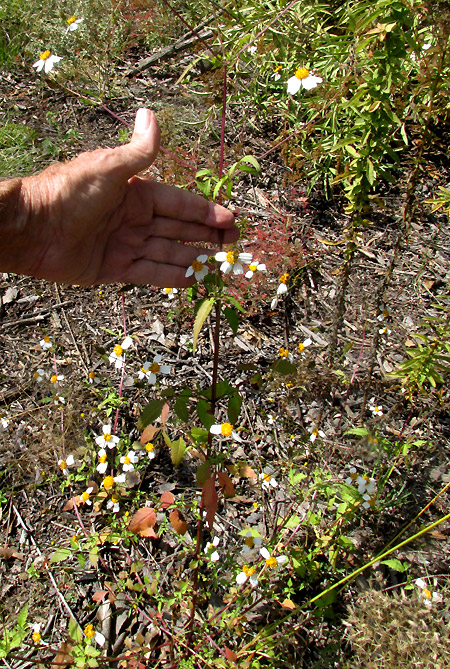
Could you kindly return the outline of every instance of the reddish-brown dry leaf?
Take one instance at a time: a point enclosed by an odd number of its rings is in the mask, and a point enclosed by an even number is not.
[[[164,511],[166,509],[173,504],[174,504],[175,499],[173,495],[170,491],[166,491],[161,494],[161,507]]]
[[[12,547],[6,548],[4,548],[0,547],[0,558],[7,560],[11,558],[22,559],[23,559],[23,554],[17,551],[18,550]]]
[[[142,535],[142,532],[149,528],[155,527],[156,521],[156,514],[153,508],[143,507],[136,512],[130,521],[128,528],[129,531],[136,534],[141,534],[141,536],[149,536],[147,535]]]
[[[151,442],[155,435],[159,432],[161,428],[160,427],[156,427],[152,425],[148,425],[144,430],[142,434],[140,439],[140,443],[144,445],[149,442]]]
[[[73,664],[74,660],[70,653],[72,649],[72,645],[68,639],[67,641],[63,642],[56,656],[55,657],[51,666],[51,669],[65,669]]]
[[[82,496],[78,495],[69,499],[64,506],[62,510],[65,511],[69,511],[73,510],[74,506],[74,501],[77,506],[79,506],[81,501],[81,497]]]
[[[202,489],[202,497],[203,507],[206,512],[206,517],[209,528],[212,532],[215,515],[218,507],[218,497],[215,482],[215,475],[214,475],[204,481]]]
[[[218,482],[220,486],[223,490],[224,495],[227,497],[233,497],[235,494],[235,488],[228,474],[224,472],[218,472],[217,474]]]
[[[169,410],[169,406],[166,402],[163,407],[162,409],[161,416],[161,422],[162,426],[164,426],[168,418],[170,409]]]
[[[229,661],[236,662],[238,658],[237,659],[237,655],[234,651],[227,647],[225,647],[224,650],[226,658]]]
[[[140,531],[139,534],[142,537],[154,538],[157,539],[158,537],[153,528],[154,527],[149,527]]]
[[[109,591],[107,590],[97,590],[92,597],[92,599],[96,602],[101,602],[109,593]]]
[[[246,464],[239,464],[227,465],[226,466],[230,474],[242,477],[242,478],[257,479],[257,475],[255,471],[251,467]]]
[[[178,534],[183,535],[186,533],[188,528],[187,523],[182,514],[178,509],[174,509],[169,515],[169,519],[171,524],[174,529]]]

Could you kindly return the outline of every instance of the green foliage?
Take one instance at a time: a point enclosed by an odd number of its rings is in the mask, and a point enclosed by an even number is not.
[[[3,637],[0,637],[0,658],[7,658],[12,649],[20,648],[24,640],[30,631],[27,625],[28,611],[28,605],[25,605],[18,614],[16,623],[11,630],[4,626],[3,633]]]

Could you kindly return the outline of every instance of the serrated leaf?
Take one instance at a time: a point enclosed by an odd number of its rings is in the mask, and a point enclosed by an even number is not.
[[[210,404],[204,400],[199,400],[196,407],[196,411],[199,418],[201,422],[205,427],[208,431],[215,422],[215,418],[210,412]]]
[[[165,404],[165,401],[156,399],[151,401],[144,407],[138,420],[138,429],[142,431],[151,423],[161,416],[162,410]]]
[[[181,463],[183,461],[186,450],[186,444],[183,438],[181,437],[177,440],[172,442],[170,449],[172,462],[175,467],[178,467]]]
[[[71,556],[72,552],[70,549],[66,548],[62,548],[58,549],[52,554],[50,558],[50,562],[51,564],[55,563],[59,563],[64,561],[69,557]]]
[[[236,335],[239,327],[239,318],[236,312],[230,307],[226,306],[223,311],[225,317],[232,330],[234,335]]]
[[[391,558],[393,559],[389,559],[381,561],[380,563],[387,566],[392,569],[399,572],[405,572],[407,568],[406,568],[400,560],[395,558]]]
[[[214,304],[215,300],[212,298],[206,298],[201,304],[196,314],[194,323],[193,334],[193,355],[196,351],[198,337],[200,332],[203,325],[210,313]]]
[[[228,404],[227,412],[229,421],[233,426],[237,423],[241,408],[242,404],[242,396],[237,392],[230,397]]]

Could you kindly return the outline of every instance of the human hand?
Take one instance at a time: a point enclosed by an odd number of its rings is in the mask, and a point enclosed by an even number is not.
[[[14,257],[23,256],[17,268],[2,267],[2,271],[11,271],[62,283],[89,285],[118,282],[137,284],[151,284],[162,287],[184,287],[192,284],[192,278],[185,278],[186,269],[200,253],[210,253],[222,243],[226,244],[236,241],[239,235],[231,212],[190,192],[135,175],[149,166],[156,158],[159,148],[159,128],[154,114],[146,109],[138,109],[133,135],[129,144],[112,149],[104,149],[82,154],[68,163],[52,165],[38,175],[23,179],[21,194],[22,215],[17,217],[17,234],[13,235],[10,248]]]

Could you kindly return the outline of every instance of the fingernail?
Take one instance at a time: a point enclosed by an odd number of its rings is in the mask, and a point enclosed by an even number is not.
[[[135,132],[142,134],[147,132],[150,126],[151,118],[151,114],[149,110],[145,108],[141,108],[137,110],[135,122],[135,129],[134,127]]]

